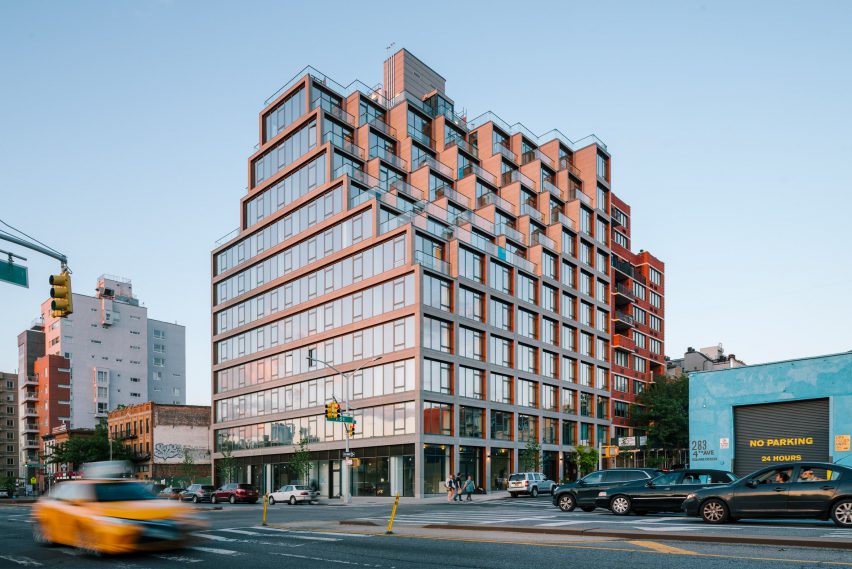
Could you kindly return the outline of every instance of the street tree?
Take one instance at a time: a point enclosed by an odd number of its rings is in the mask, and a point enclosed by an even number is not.
[[[541,446],[536,440],[529,440],[526,445],[521,451],[519,455],[519,459],[521,470],[538,472],[540,470],[541,460]]]
[[[291,476],[291,480],[303,482],[310,472],[312,464],[312,460],[310,451],[308,447],[307,437],[303,434],[298,445],[295,446],[293,455],[287,465],[287,469]]]
[[[67,464],[76,469],[84,463],[108,460],[110,456],[110,444],[112,444],[112,459],[117,460],[129,460],[133,458],[133,452],[132,448],[116,441],[109,442],[108,429],[105,421],[101,420],[95,428],[92,436],[80,435],[73,435],[66,441],[56,446],[47,462],[54,464]]]
[[[634,427],[647,429],[648,447],[671,450],[688,448],[689,427],[688,414],[689,399],[688,394],[688,376],[682,375],[675,378],[659,376],[637,398],[638,405],[634,406],[631,420]]]
[[[233,448],[233,443],[229,441],[223,441],[220,447],[222,458],[217,461],[216,464],[217,471],[220,478],[223,483],[232,483],[237,474],[238,467],[236,459],[232,456]]]
[[[193,477],[195,473],[195,462],[191,453],[191,449],[184,447],[183,452],[183,457],[180,468],[184,480],[189,487],[193,482]]]
[[[595,470],[598,464],[599,454],[598,450],[592,447],[583,445],[576,446],[576,453],[578,469],[578,476],[581,476]]]

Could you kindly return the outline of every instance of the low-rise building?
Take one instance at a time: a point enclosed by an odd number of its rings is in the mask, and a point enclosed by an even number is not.
[[[211,476],[211,465],[209,445],[210,406],[172,405],[149,402],[122,407],[109,413],[107,421],[111,440],[119,441],[132,449],[135,474],[139,479],[204,478]]]
[[[734,354],[725,354],[723,346],[720,342],[719,344],[697,350],[689,346],[682,358],[668,360],[666,366],[666,374],[670,376],[675,377],[697,371],[710,371],[742,367],[747,365],[744,361],[737,359]]]
[[[95,429],[70,429],[66,424],[62,424],[41,437],[42,452],[41,456],[44,466],[44,470],[38,470],[38,487],[42,490],[49,490],[50,486],[58,482],[81,478],[77,469],[78,465],[63,463],[56,463],[52,461],[53,455],[57,447],[67,442],[72,438],[89,438],[95,436]]]

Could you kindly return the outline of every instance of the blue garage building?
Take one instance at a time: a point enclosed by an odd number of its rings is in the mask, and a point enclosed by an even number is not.
[[[690,466],[731,470],[741,476],[767,465],[795,460],[830,461],[852,466],[850,439],[852,432],[852,353],[841,353],[723,370],[691,373],[689,380]]]

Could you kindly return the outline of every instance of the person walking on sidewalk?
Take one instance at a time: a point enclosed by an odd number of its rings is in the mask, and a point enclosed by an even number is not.
[[[454,500],[455,488],[455,480],[451,473],[445,482],[447,493],[447,501],[449,502]]]
[[[460,502],[462,501],[462,480],[461,473],[457,473],[454,481],[455,485],[455,489],[456,495],[455,493],[454,501],[456,500]]]
[[[464,492],[466,495],[466,501],[472,501],[472,495],[475,490],[475,485],[471,475],[468,475],[466,482],[464,484]]]

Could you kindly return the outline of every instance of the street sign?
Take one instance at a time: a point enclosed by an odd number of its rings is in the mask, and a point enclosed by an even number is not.
[[[355,453],[352,451],[345,451],[341,454],[346,458],[353,458],[355,457]]]
[[[45,468],[46,466],[45,464],[35,463],[30,463],[25,465],[28,468]]]
[[[638,444],[639,442],[639,446],[646,446],[647,444],[647,436],[640,436],[639,439]]]
[[[348,423],[354,423],[356,422],[354,417],[341,415],[339,419],[339,422]]]
[[[636,446],[636,437],[630,436],[632,437],[618,437],[618,447],[631,447]]]
[[[26,288],[28,288],[28,269],[24,266],[15,264],[9,261],[0,260],[0,281],[3,281]]]

